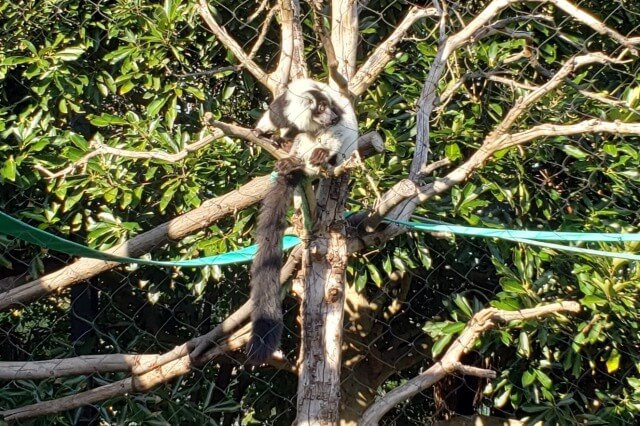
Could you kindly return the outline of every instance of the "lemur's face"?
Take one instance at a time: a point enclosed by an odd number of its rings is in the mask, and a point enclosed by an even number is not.
[[[332,104],[331,99],[326,96],[320,91],[310,91],[313,101],[311,105],[312,120],[320,126],[324,127],[333,126],[339,122],[343,111],[336,105]]]

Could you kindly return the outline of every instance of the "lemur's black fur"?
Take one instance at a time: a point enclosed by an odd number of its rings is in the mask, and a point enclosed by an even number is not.
[[[251,316],[253,331],[247,347],[247,354],[250,362],[258,364],[266,362],[277,348],[280,342],[283,327],[281,307],[280,288],[280,273],[283,258],[282,241],[283,234],[287,225],[286,216],[294,190],[304,176],[303,163],[287,159],[283,159],[277,163],[276,168],[278,175],[272,189],[263,200],[257,222],[256,237],[258,249],[251,268],[251,299],[254,305]]]

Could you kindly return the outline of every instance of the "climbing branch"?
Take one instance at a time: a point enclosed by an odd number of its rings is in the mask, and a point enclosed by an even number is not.
[[[246,208],[260,201],[270,191],[270,176],[263,176],[254,179],[241,187],[220,197],[213,198],[203,202],[201,206],[158,226],[152,230],[142,233],[114,248],[104,251],[118,256],[136,257],[147,253],[153,249],[169,242],[182,239],[187,236],[206,228],[220,219],[239,210]],[[119,266],[119,263],[86,258],[82,258],[61,269],[42,276],[25,284],[0,294],[0,311],[13,305],[26,303],[49,293],[60,291],[82,281]]]
[[[350,98],[348,82],[344,75],[341,74],[339,70],[339,64],[333,45],[333,43],[329,34],[322,21],[322,1],[312,0],[310,2],[314,10],[313,17],[314,29],[320,39],[325,51],[327,59],[327,66],[329,70],[330,79],[336,84],[341,94],[348,98]]]
[[[475,341],[487,331],[493,329],[496,325],[513,321],[522,321],[541,318],[564,313],[576,314],[580,312],[580,304],[572,301],[565,301],[544,306],[516,311],[505,311],[494,308],[486,308],[474,315],[460,335],[451,345],[442,358],[427,370],[409,381],[387,393],[372,404],[365,412],[360,422],[361,425],[376,425],[385,413],[399,403],[430,387],[448,375],[456,373],[488,378],[495,378],[497,374],[493,371],[464,365],[460,362],[461,357],[474,346]]]
[[[275,147],[272,141],[269,139],[257,136],[255,132],[251,129],[229,123],[221,122],[213,119],[213,115],[210,113],[206,113],[204,117],[204,121],[212,130],[215,133],[222,131],[224,135],[228,136],[241,138],[260,147],[266,151],[277,160],[286,157],[287,153]]]
[[[83,169],[92,158],[103,155],[109,155],[136,160],[147,160],[149,159],[170,162],[177,162],[187,157],[190,153],[198,150],[224,135],[223,131],[219,130],[206,136],[191,144],[186,145],[181,151],[172,154],[164,152],[152,151],[137,151],[115,148],[104,144],[95,138],[90,141],[90,146],[92,150],[70,165],[54,173],[43,166],[37,165],[33,166],[51,180],[60,177],[74,173],[76,170]]]
[[[485,140],[485,146],[489,141],[489,139],[504,134],[514,124],[516,120],[536,102],[545,95],[556,89],[564,80],[569,75],[582,66],[594,63],[599,63],[603,64],[612,62],[621,63],[622,61],[607,56],[601,53],[597,52],[584,55],[579,55],[569,59],[562,66],[545,84],[537,88],[526,95],[518,99],[502,121],[491,133]]]
[[[359,23],[357,8],[354,0],[331,0],[331,40],[335,53],[336,59],[338,63],[337,72],[341,74],[347,81],[351,81],[355,73],[356,62],[359,33],[358,29]],[[338,83],[330,81],[330,83]]]
[[[137,375],[86,391],[65,397],[0,412],[0,418],[10,422],[59,412],[76,408],[110,398],[130,393],[146,392],[159,384],[166,382],[189,372],[194,366],[188,354],[169,361],[141,374]],[[236,350],[243,347],[247,342],[251,327],[245,327],[232,335],[206,355],[209,360],[230,351]],[[179,347],[184,350],[186,345]]]
[[[282,92],[290,79],[305,77],[307,72],[303,54],[304,47],[301,35],[302,32],[300,24],[300,5],[298,0],[280,0],[279,4],[281,33],[280,54],[277,68],[269,75],[269,80],[275,82],[276,86],[276,90],[273,94],[278,94]]]
[[[224,136],[237,137],[244,139],[264,149],[276,159],[282,158],[287,155],[284,151],[277,149],[269,139],[259,137],[250,129],[240,126],[213,120],[211,113],[205,113],[204,122],[212,129],[212,133],[201,138],[197,141],[187,145],[181,150],[175,153],[171,153],[155,151],[136,151],[117,148],[106,145],[95,138],[90,141],[90,146],[92,150],[71,164],[58,171],[53,172],[40,165],[35,165],[34,168],[38,170],[49,179],[53,179],[66,176],[73,173],[77,170],[83,170],[91,159],[103,155],[108,155],[135,160],[154,160],[172,163],[181,161],[193,152],[203,148],[212,142]]]

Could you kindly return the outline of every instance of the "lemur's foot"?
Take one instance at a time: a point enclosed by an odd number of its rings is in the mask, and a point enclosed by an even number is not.
[[[271,140],[273,145],[278,148],[288,153],[289,153],[294,142],[290,139],[285,138],[275,135],[271,135]]]
[[[277,162],[275,166],[275,171],[280,175],[287,175],[292,173],[292,172],[300,170],[304,168],[304,161],[299,158],[294,156],[290,156],[282,159]]]

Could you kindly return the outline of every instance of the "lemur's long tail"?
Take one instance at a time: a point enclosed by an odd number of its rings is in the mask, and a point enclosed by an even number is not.
[[[289,173],[278,177],[270,193],[264,198],[257,222],[257,237],[258,249],[251,268],[251,292],[250,297],[253,303],[252,320],[252,335],[247,346],[247,353],[249,361],[256,364],[260,364],[268,361],[279,345],[283,328],[283,323],[280,294],[280,274],[283,254],[281,242],[286,224],[286,215],[295,187],[302,177],[301,172]]]

